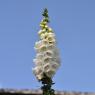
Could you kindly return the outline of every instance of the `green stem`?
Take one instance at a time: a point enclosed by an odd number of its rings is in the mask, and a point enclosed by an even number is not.
[[[55,93],[54,89],[51,88],[54,83],[53,84],[52,78],[50,78],[47,76],[46,75],[44,72],[43,77],[44,75],[43,79],[40,80],[41,83],[42,81],[42,87],[41,88],[43,92],[43,94],[41,95],[55,95],[54,91]],[[43,22],[47,22],[48,24],[49,20],[48,11],[45,7],[43,14],[42,14],[44,17]]]
[[[51,88],[54,83],[53,83],[52,79],[48,77],[44,74],[44,77],[41,81],[43,85],[41,88],[43,92],[43,94],[41,95],[55,95],[54,92],[55,92],[54,89]]]

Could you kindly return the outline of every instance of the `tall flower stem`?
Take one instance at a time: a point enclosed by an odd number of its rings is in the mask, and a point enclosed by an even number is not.
[[[44,72],[43,76],[44,76],[41,80],[43,86],[41,88],[43,92],[43,95],[56,95],[54,93],[54,89],[51,88],[54,83],[53,84],[52,78],[49,78]],[[44,16],[44,20],[48,23],[49,23],[49,20],[48,11],[45,7],[43,14],[42,15]]]
[[[44,74],[44,78],[42,79],[41,80],[43,86],[41,88],[43,92],[43,95],[55,95],[55,94],[54,91],[55,93],[54,89],[51,88],[54,83],[53,83],[52,79],[48,77]]]
[[[43,94],[41,95],[55,95],[55,92],[53,88],[52,90],[52,85],[54,84],[52,80],[52,79],[60,65],[60,60],[58,50],[56,46],[56,40],[55,35],[52,29],[52,28],[49,27],[48,24],[50,22],[49,20],[48,11],[45,7],[43,14],[42,12],[43,18],[40,23],[40,28],[41,28],[39,32],[38,32],[40,40],[35,43],[35,45],[34,49],[35,49],[37,54],[36,55],[35,59],[33,59],[33,63],[34,62],[36,66],[37,67],[33,68],[33,72],[38,80],[38,81],[42,83],[42,87],[41,88],[43,92]]]

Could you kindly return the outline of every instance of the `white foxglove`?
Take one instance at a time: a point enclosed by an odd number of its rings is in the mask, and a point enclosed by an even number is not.
[[[54,34],[52,29],[47,25],[47,20],[46,22],[44,17],[44,21],[43,19],[40,24],[41,29],[38,33],[40,38],[40,40],[35,43],[35,47],[34,48],[37,54],[36,55],[35,59],[32,61],[34,62],[36,66],[33,68],[33,72],[38,80],[40,80],[44,77],[43,74],[45,74],[49,77],[52,78],[56,72],[58,68],[60,65],[60,59],[58,50],[56,46],[56,41],[55,34]]]

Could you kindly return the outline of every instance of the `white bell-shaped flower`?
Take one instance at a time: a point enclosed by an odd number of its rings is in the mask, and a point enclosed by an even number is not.
[[[33,68],[33,71],[35,75],[37,75],[44,72],[43,71],[43,70],[41,66],[35,66],[37,67]]]
[[[32,69],[34,74],[35,74],[36,78],[39,80],[43,78],[43,70],[41,66],[36,66],[36,67]]]
[[[46,45],[42,44],[43,45],[39,48],[40,50],[40,52],[42,52],[46,51],[47,48]]]
[[[36,77],[39,81],[40,80],[43,78],[43,73],[42,73],[38,75],[36,75]]]
[[[36,59],[41,60],[42,60],[44,56],[43,53],[39,52],[41,53],[37,53],[36,58]]]
[[[51,77],[55,74],[56,70],[57,69],[52,68],[52,64],[50,63],[48,63],[43,66],[43,67],[45,74],[49,77]]]
[[[41,47],[42,43],[43,44],[41,40],[39,42],[38,40],[35,44],[35,45],[34,49],[36,50],[40,49],[38,48]]]
[[[54,70],[48,70],[46,73],[47,76],[51,78],[55,75],[56,71]]]
[[[33,63],[34,62],[36,66],[42,66],[43,65],[43,61],[40,59],[33,59]]]
[[[43,65],[51,62],[52,61],[52,57],[48,56],[44,56],[43,61]]]
[[[49,63],[47,63],[43,65],[43,69],[45,73],[47,71],[51,68],[51,64]]]
[[[48,64],[44,64],[43,68],[45,73],[48,77],[52,77],[55,73],[57,70],[59,66],[59,64],[57,63],[46,63]]]
[[[48,50],[44,52],[44,56],[48,56],[53,57],[54,55],[53,51],[52,50]]]
[[[51,63],[52,64],[51,67],[52,65],[52,69],[57,70],[60,65],[59,63],[55,62]]]

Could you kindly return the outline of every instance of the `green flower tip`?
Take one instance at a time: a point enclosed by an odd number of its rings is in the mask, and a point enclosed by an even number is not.
[[[42,14],[44,17],[50,17],[48,16],[48,12],[47,8],[45,8]]]
[[[48,12],[47,8],[45,8],[42,14],[44,17],[44,21],[49,22],[49,19]]]

